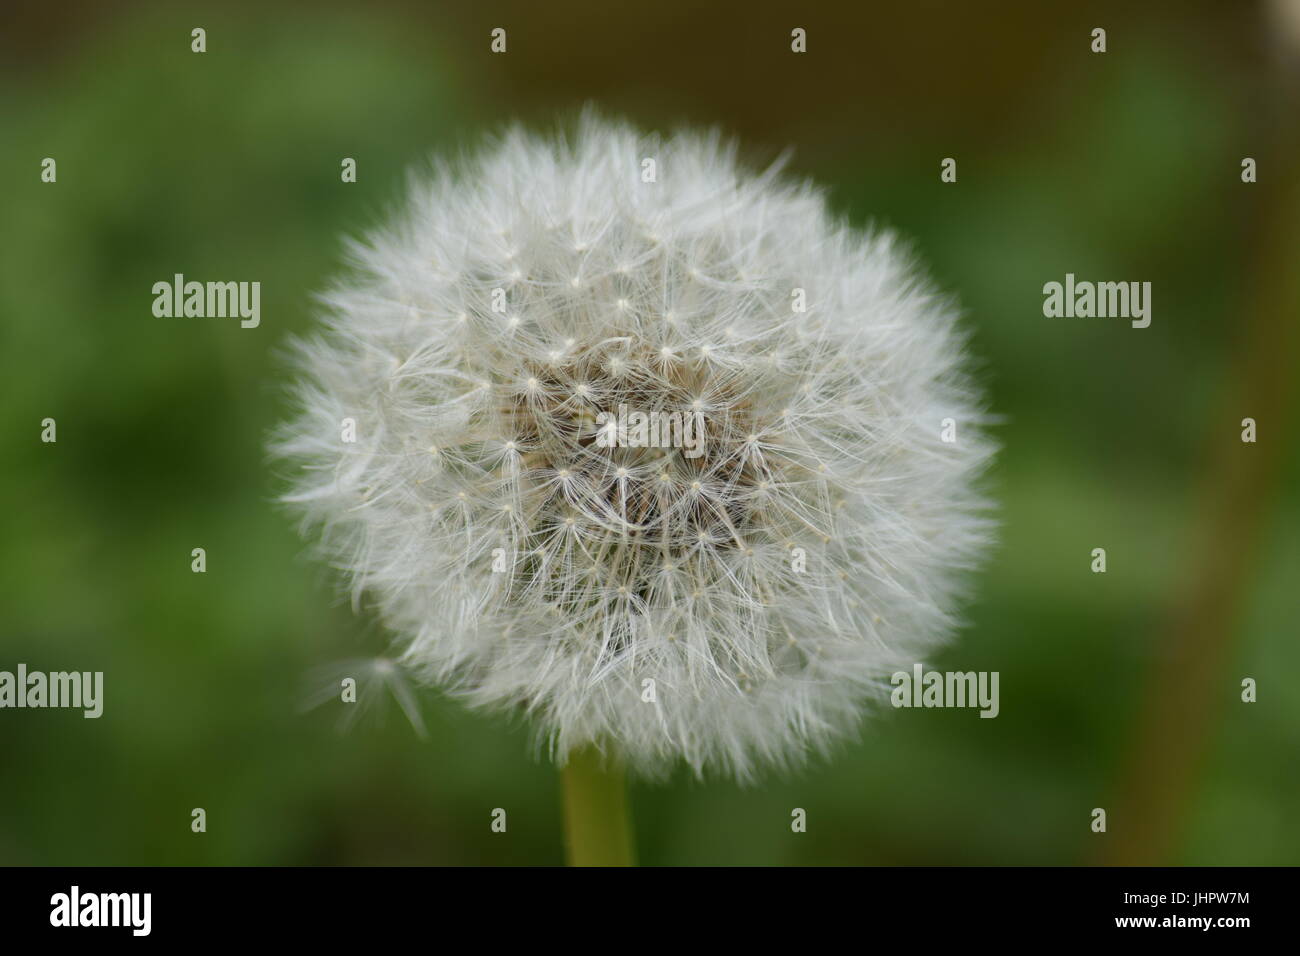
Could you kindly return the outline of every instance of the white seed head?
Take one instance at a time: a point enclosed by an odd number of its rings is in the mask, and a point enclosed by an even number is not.
[[[290,500],[319,532],[324,551],[376,605],[409,672],[479,704],[523,709],[560,760],[580,744],[612,747],[643,774],[661,774],[678,762],[744,779],[766,766],[795,764],[855,727],[867,701],[887,698],[890,674],[923,659],[950,634],[963,577],[990,541],[990,520],[975,481],[992,453],[979,394],[967,376],[954,307],[925,283],[890,233],[856,231],[831,215],[818,191],[771,171],[749,174],[715,135],[682,134],[661,141],[589,116],[572,137],[536,138],[516,129],[463,165],[417,182],[401,217],[353,248],[357,270],[323,298],[325,330],[299,346],[298,414],[277,436],[276,452],[295,466]],[[620,407],[693,421],[700,447],[629,447],[598,440],[597,416]],[[640,180],[644,156],[658,157],[658,182]],[[958,442],[940,439],[945,418],[959,422]],[[343,418],[356,420],[355,441],[339,439]],[[501,322],[501,289],[517,322]],[[806,309],[791,309],[793,289],[804,290]]]

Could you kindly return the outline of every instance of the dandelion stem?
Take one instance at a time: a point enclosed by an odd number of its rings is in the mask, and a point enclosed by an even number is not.
[[[570,866],[635,866],[627,802],[626,779],[622,764],[611,758],[603,763],[600,752],[593,747],[585,747],[570,754],[562,772],[562,781],[567,861]]]

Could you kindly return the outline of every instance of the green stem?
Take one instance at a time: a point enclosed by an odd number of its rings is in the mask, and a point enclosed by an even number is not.
[[[602,764],[601,753],[591,746],[571,753],[561,772],[567,860],[570,866],[635,866],[628,810],[626,780],[622,765],[612,759]]]

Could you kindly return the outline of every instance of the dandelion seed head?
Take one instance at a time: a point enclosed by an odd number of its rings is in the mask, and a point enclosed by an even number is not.
[[[965,581],[990,544],[991,525],[977,479],[994,451],[951,303],[931,288],[891,232],[856,230],[831,215],[819,191],[773,170],[749,172],[717,135],[685,133],[659,140],[589,115],[571,136],[540,137],[514,129],[463,163],[417,181],[399,217],[352,248],[356,268],[323,296],[322,329],[297,345],[296,415],[277,433],[275,452],[293,467],[289,500],[358,597],[367,596],[392,634],[403,670],[483,706],[524,710],[558,761],[585,743],[616,747],[632,768],[657,776],[682,761],[697,771],[748,779],[767,767],[796,765],[856,728],[867,703],[888,697],[890,675],[929,654],[952,634]],[[620,407],[687,418],[700,429],[700,451],[602,443],[596,415]],[[791,309],[791,290],[801,289],[817,319]],[[945,417],[963,423],[958,443],[940,439]],[[641,182],[644,156],[659,157],[657,182]],[[339,438],[343,418],[357,422],[355,441]],[[511,318],[503,324],[493,301],[504,292]],[[644,680],[655,680],[655,700],[643,700]]]

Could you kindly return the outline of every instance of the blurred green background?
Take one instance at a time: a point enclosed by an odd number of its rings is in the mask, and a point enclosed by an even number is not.
[[[632,792],[640,858],[646,864],[1300,863],[1300,648],[1295,637],[1300,569],[1300,457],[1293,427],[1300,242],[1294,86],[1300,43],[1256,4],[824,4],[659,3],[633,6],[521,2],[489,4],[18,4],[0,13],[0,417],[4,446],[0,485],[0,669],[105,671],[105,715],[92,722],[76,711],[0,711],[0,863],[15,864],[555,864],[562,860],[557,772],[531,751],[527,728],[421,693],[429,739],[421,742],[396,710],[339,734],[330,708],[301,714],[302,684],[317,665],[385,652],[382,628],[337,599],[331,572],[310,561],[290,519],[277,510],[263,439],[286,412],[280,345],[313,322],[311,297],[341,267],[341,240],[379,222],[400,198],[406,170],[514,119],[545,128],[589,102],[650,128],[719,124],[759,163],[792,145],[792,171],[818,179],[848,218],[897,227],[963,304],[1005,447],[990,478],[1004,524],[1000,551],[977,580],[967,628],[930,667],[1001,671],[1001,716],[982,721],[970,710],[889,711],[828,760],[751,788],[677,777]],[[151,285],[174,275],[262,282],[262,326],[244,331],[232,320],[154,318]],[[1121,320],[1043,318],[1041,286],[1064,277],[1153,282],[1153,325],[1137,331]],[[1244,416],[1259,420],[1259,444],[1238,440]],[[489,53],[489,31],[507,28],[508,53]],[[792,27],[808,29],[808,54],[790,53]],[[1108,833],[1090,832],[1092,808],[1109,808]],[[1107,548],[1109,572],[1089,573],[1092,548]],[[340,183],[342,157],[358,159],[358,183]],[[1260,183],[1240,182],[1244,156],[1257,158]],[[939,162],[957,158],[958,183],[940,183]],[[1089,51],[1094,26],[1108,29],[1108,53]],[[1239,701],[1244,676],[1259,681],[1258,703]],[[807,809],[808,833],[790,832],[791,808]],[[192,548],[207,549],[207,574],[190,573]],[[39,441],[43,418],[57,419],[58,444]],[[207,53],[190,52],[191,28],[207,29]],[[40,182],[42,158],[57,159],[58,183]],[[190,832],[191,808],[207,809],[207,833]],[[489,831],[494,807],[508,810],[508,833]]]

